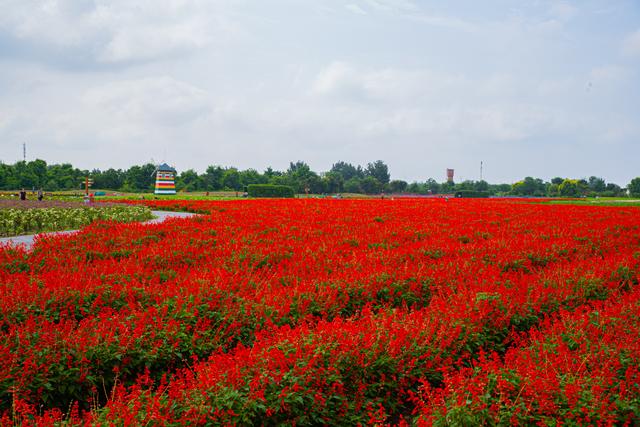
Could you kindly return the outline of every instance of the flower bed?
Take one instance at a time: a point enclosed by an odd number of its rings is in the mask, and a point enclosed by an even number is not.
[[[110,205],[86,206],[78,203],[62,202],[39,202],[17,201],[9,203],[0,203],[0,237],[12,236],[80,228],[95,221],[104,221],[127,222],[148,220],[152,218],[149,208],[142,206],[128,206],[109,204]]]
[[[0,361],[0,406],[5,422],[135,424],[381,424],[470,422],[527,424],[567,418],[579,422],[623,424],[638,421],[637,369],[640,351],[636,342],[640,268],[640,213],[639,209],[525,204],[490,200],[246,200],[234,202],[186,201],[144,201],[153,208],[208,212],[190,219],[172,219],[154,226],[97,223],[77,235],[39,239],[32,252],[6,248],[0,251],[0,349],[7,356]]]

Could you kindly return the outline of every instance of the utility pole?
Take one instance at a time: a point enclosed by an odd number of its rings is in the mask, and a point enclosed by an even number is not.
[[[26,164],[26,144],[27,143],[23,142],[23,160]]]
[[[483,179],[483,161],[481,161],[480,164],[480,181],[484,180]]]

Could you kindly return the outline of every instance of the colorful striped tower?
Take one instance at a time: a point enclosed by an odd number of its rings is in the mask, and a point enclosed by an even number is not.
[[[155,195],[176,195],[175,178],[176,170],[165,163],[158,166],[156,170]]]

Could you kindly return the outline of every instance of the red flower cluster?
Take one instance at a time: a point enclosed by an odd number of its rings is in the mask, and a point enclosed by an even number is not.
[[[188,210],[205,214],[154,225],[96,223],[76,235],[39,239],[32,252],[0,247],[0,363],[0,408],[1,422],[44,425],[63,420],[75,423],[279,424],[535,424],[560,419],[577,423],[628,424],[640,421],[640,348],[637,341],[640,331],[640,209],[541,205],[489,200],[405,200],[246,200],[230,202],[190,201],[145,201],[152,208]]]

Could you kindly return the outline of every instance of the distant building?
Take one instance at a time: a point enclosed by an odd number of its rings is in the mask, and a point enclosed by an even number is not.
[[[452,183],[454,182],[454,169],[447,169],[447,182]]]
[[[175,178],[176,170],[165,163],[160,165],[156,169],[155,195],[176,195]]]

